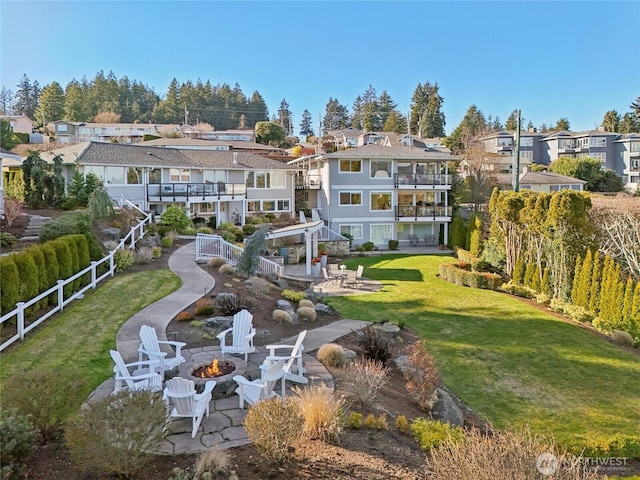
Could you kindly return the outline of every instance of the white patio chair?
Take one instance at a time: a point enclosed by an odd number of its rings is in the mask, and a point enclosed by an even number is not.
[[[304,347],[303,342],[308,330],[300,332],[294,345],[278,344],[266,345],[270,352],[264,362],[260,367],[263,378],[270,366],[275,362],[280,360],[284,360],[283,371],[285,372],[282,380],[283,392],[285,387],[284,384],[286,380],[288,380],[303,384],[308,384],[308,379],[304,376],[304,372],[302,357]],[[276,353],[277,350],[287,350],[279,354]]]
[[[242,410],[245,401],[251,405],[254,405],[259,402],[266,399],[278,396],[285,397],[284,387],[285,381],[281,381],[282,389],[282,394],[280,395],[273,390],[278,380],[282,379],[285,373],[283,369],[285,360],[278,360],[271,365],[264,373],[261,379],[250,381],[240,375],[233,376],[233,380],[239,385],[236,391],[239,397],[239,406]]]
[[[209,409],[212,396],[212,391],[216,385],[216,381],[206,381],[203,392],[199,394],[196,393],[194,382],[180,377],[174,377],[166,382],[163,398],[169,405],[171,418],[192,418],[192,438],[194,438],[205,413],[208,417],[211,409]]]
[[[138,391],[147,389],[153,391],[160,391],[162,387],[162,377],[157,371],[159,366],[157,360],[144,361],[129,363],[125,363],[118,351],[114,350],[110,350],[110,354],[115,364],[113,369],[115,382],[114,389],[114,393],[118,392],[122,389],[126,388],[132,391]]]
[[[337,283],[341,280],[339,276],[331,275],[328,273],[326,267],[321,268],[325,283],[328,285]]]
[[[223,355],[227,353],[236,354],[244,354],[246,362],[248,359],[248,354],[255,352],[254,339],[256,331],[252,324],[253,315],[247,310],[242,310],[233,316],[233,323],[232,327],[221,332],[217,337],[220,342],[221,351]],[[232,334],[231,344],[226,344],[226,337],[228,333]]]
[[[356,270],[355,280],[355,284],[358,286],[362,285],[363,283],[362,277],[364,269],[364,266],[360,265],[359,264]]]
[[[163,373],[168,370],[172,370],[182,364],[185,360],[181,353],[181,349],[187,344],[183,342],[171,341],[159,341],[157,335],[155,328],[143,324],[140,330],[139,335],[141,342],[140,346],[138,350],[139,354],[139,361],[142,361],[145,355],[152,360],[157,360],[159,364],[160,372]],[[171,355],[167,352],[160,349],[164,345],[170,346],[172,351]]]
[[[344,283],[349,287],[357,287],[358,282],[357,277],[357,272],[353,270],[346,270],[346,275],[344,279]]]

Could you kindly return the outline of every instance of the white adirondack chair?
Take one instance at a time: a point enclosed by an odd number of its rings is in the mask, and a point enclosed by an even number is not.
[[[283,367],[286,360],[278,360],[271,365],[266,371],[261,379],[250,381],[240,375],[233,376],[233,380],[239,385],[236,391],[239,397],[239,406],[242,410],[245,401],[251,405],[254,405],[260,401],[280,395],[273,391],[277,381],[283,378],[284,372]],[[284,388],[284,381],[282,381],[282,399],[285,395]]]
[[[303,330],[298,336],[294,345],[284,345],[280,344],[266,345],[270,352],[268,356],[260,367],[262,375],[264,376],[269,367],[275,362],[279,360],[284,360],[283,371],[285,372],[282,380],[284,392],[284,382],[288,380],[303,384],[307,384],[308,380],[304,375],[305,372],[303,366],[302,355],[304,347],[303,342],[308,330]],[[276,353],[277,350],[287,350],[279,354]]]
[[[362,277],[364,269],[364,266],[359,264],[356,270],[356,277],[355,275],[357,285],[362,285],[363,283]]]
[[[171,341],[159,341],[157,335],[155,328],[143,324],[140,330],[139,335],[141,342],[140,346],[138,350],[139,354],[139,361],[142,361],[145,356],[152,360],[156,360],[159,365],[160,372],[163,373],[168,370],[172,370],[182,364],[185,360],[181,353],[181,349],[187,344],[183,342]],[[171,347],[172,353],[171,355],[167,352],[161,349],[162,345],[167,345]]]
[[[110,354],[115,364],[113,369],[115,381],[114,393],[118,392],[122,389],[126,388],[133,391],[148,389],[152,391],[160,391],[162,388],[162,378],[158,372],[157,374],[158,364],[156,360],[129,363],[125,363],[118,351],[114,350],[110,350]],[[132,373],[129,369],[133,369]]]
[[[196,393],[194,382],[180,377],[174,377],[166,382],[163,397],[170,407],[170,414],[171,418],[192,418],[192,438],[194,438],[205,413],[209,417],[210,410],[209,406],[212,398],[212,391],[216,385],[216,381],[207,381],[201,394]]]
[[[221,351],[223,355],[227,353],[236,354],[234,353],[244,354],[246,362],[248,359],[248,354],[255,352],[254,339],[256,331],[252,324],[253,315],[247,310],[242,310],[233,316],[233,326],[217,335],[217,338],[220,342]],[[228,332],[232,334],[232,339],[231,344],[226,344]]]

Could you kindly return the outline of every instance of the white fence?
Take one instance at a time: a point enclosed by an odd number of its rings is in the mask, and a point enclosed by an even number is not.
[[[236,265],[243,251],[242,248],[226,241],[220,235],[198,234],[196,237],[196,244],[195,261],[206,261],[211,258],[221,257],[225,259],[229,264]],[[260,256],[260,263],[259,270],[262,274],[269,275],[282,276],[283,271],[283,267],[277,263]]]
[[[17,330],[15,334],[0,345],[0,352],[18,340],[23,340],[25,335],[56,313],[60,311],[73,300],[83,297],[84,292],[90,289],[95,289],[98,283],[108,277],[114,275],[115,271],[114,255],[117,250],[127,248],[134,249],[137,241],[144,236],[144,226],[150,222],[151,215],[145,213],[146,217],[137,225],[131,228],[128,234],[122,238],[117,247],[99,261],[92,261],[90,266],[68,278],[64,280],[58,280],[56,285],[37,296],[25,302],[18,302],[15,309],[0,317],[0,325],[15,319]],[[54,293],[56,294],[57,304],[39,318],[25,326],[25,310]],[[64,287],[80,277],[90,273],[91,279],[90,283],[73,293],[66,299],[64,295]],[[108,268],[104,273],[98,276],[98,267],[108,262]]]

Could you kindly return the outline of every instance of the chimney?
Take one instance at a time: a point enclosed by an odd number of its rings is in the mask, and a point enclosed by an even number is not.
[[[237,152],[233,152],[233,164],[236,165],[238,164],[238,154]]]
[[[605,127],[603,126],[599,126],[597,129],[598,132],[605,132]]]
[[[529,128],[528,131],[528,132],[537,133],[537,128],[535,127],[531,127],[533,128]]]

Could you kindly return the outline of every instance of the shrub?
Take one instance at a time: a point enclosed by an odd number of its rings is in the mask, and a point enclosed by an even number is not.
[[[122,390],[116,394],[89,404],[87,408],[81,409],[66,430],[66,438],[70,453],[79,466],[97,469],[120,476],[129,477],[144,468],[152,451],[156,450],[166,434],[168,423],[168,417],[166,407],[159,395],[145,390],[135,391]]]
[[[401,432],[406,433],[409,429],[409,424],[405,416],[403,415],[399,415],[394,422],[395,428]]]
[[[179,322],[190,321],[194,319],[194,315],[190,312],[186,311],[182,311],[176,316],[176,320]]]
[[[27,251],[24,250],[18,253],[12,254],[13,260],[17,268],[19,276],[19,301],[26,301],[38,295],[39,291],[39,280],[37,267],[33,258]],[[30,312],[36,309],[35,307],[31,307],[27,310]]]
[[[560,313],[564,313],[565,303],[563,300],[556,298],[552,298],[549,304],[549,308],[554,311]]]
[[[4,217],[8,226],[12,226],[13,222],[23,213],[24,207],[23,203],[17,200],[10,198],[4,197]]]
[[[256,302],[253,298],[247,295],[239,295],[231,293],[225,293],[217,295],[216,299],[216,303],[222,314],[227,316],[234,315],[244,309],[251,311],[255,308]]]
[[[230,464],[230,456],[228,452],[224,450],[207,450],[199,454],[195,466],[195,478],[202,478],[206,474],[215,475],[222,474],[228,471]]]
[[[376,403],[377,392],[388,382],[389,376],[389,370],[379,362],[365,358],[360,361],[352,363],[345,368],[343,374],[344,378],[349,382],[349,391],[363,406],[370,407]]]
[[[577,322],[584,323],[589,323],[593,320],[594,316],[590,311],[583,307],[568,303],[564,305],[563,313],[573,320]]]
[[[544,293],[540,293],[535,296],[535,298],[537,303],[540,304],[547,305],[547,307],[550,303],[551,299],[550,295]]]
[[[12,310],[16,307],[16,303],[20,301],[19,277],[19,272],[12,255],[0,257],[0,313],[4,314]]]
[[[513,283],[513,281],[509,281],[501,286],[500,289],[507,293],[521,297],[525,298],[530,299],[535,297],[537,292],[531,288]]]
[[[476,429],[466,434],[465,442],[459,442],[454,439],[445,441],[438,450],[432,450],[427,462],[427,468],[433,480],[478,480],[483,479],[500,480],[546,478],[558,480],[586,480],[602,478],[594,472],[589,472],[585,465],[580,465],[579,459],[558,451],[554,444],[539,437],[532,437],[530,432],[495,432],[491,435],[486,435]],[[552,476],[543,477],[537,467],[542,453],[549,453],[555,456],[562,468]]]
[[[391,337],[378,330],[372,325],[370,325],[357,332],[358,338],[358,344],[364,351],[366,356],[371,359],[385,365],[391,356],[390,345],[391,341]]]
[[[16,237],[9,233],[5,232],[0,232],[0,246],[3,247],[9,247],[16,243],[17,241]]]
[[[150,247],[140,247],[136,252],[135,256],[137,264],[150,264],[153,259],[153,249]]]
[[[423,418],[419,418],[412,421],[410,425],[410,429],[414,438],[423,450],[437,449],[441,445],[448,440],[454,443],[462,442],[464,439],[464,431],[462,428],[438,421],[434,421]]]
[[[152,259],[156,259],[161,257],[162,252],[162,248],[159,246],[156,246],[152,247]]]
[[[178,232],[182,231],[188,227],[192,226],[192,223],[186,212],[184,208],[176,205],[170,205],[161,216],[161,220],[164,225],[168,225],[174,230]]]
[[[97,239],[91,227],[91,220],[88,214],[84,211],[75,211],[71,212],[66,212],[57,218],[46,223],[42,228],[39,235],[40,242],[44,242],[68,235],[77,234],[83,234],[87,239],[91,260],[98,260],[102,257],[104,252]]]
[[[282,324],[289,325],[292,323],[292,319],[291,315],[287,312],[283,310],[279,309],[277,309],[273,311],[272,318],[273,320]]]
[[[282,291],[281,296],[285,299],[294,302],[299,302],[304,299],[304,293],[305,292],[286,289]]]
[[[494,290],[503,284],[502,278],[497,274],[486,272],[479,272],[469,271],[459,268],[457,264],[449,263],[442,263],[439,267],[439,275],[441,279],[458,285],[486,289]]]
[[[435,366],[433,358],[428,352],[425,340],[420,340],[407,347],[406,351],[408,358],[408,363],[407,367],[403,372],[406,382],[406,387],[409,394],[417,403],[423,409],[428,409],[427,405],[430,399],[440,382],[439,374]]]
[[[627,332],[619,330],[615,330],[611,332],[611,337],[614,342],[621,345],[630,346],[634,346],[634,340],[632,336]]]
[[[49,442],[58,436],[69,414],[80,405],[86,392],[82,389],[84,379],[77,370],[65,368],[63,375],[57,370],[40,367],[36,369],[24,372],[19,378],[15,377],[10,378],[3,387],[2,396],[3,408],[14,408],[22,415],[28,416],[39,434],[40,442]]]
[[[589,439],[584,452],[579,452],[584,456],[600,458],[613,457],[623,457],[640,458],[640,435],[632,436],[619,433],[606,438],[596,438]]]
[[[375,247],[374,243],[370,241],[364,243],[357,248],[358,251],[362,252],[369,251],[373,251]]]
[[[385,414],[380,414],[375,420],[374,428],[378,430],[388,430],[388,425]]]
[[[220,257],[213,257],[208,260],[208,266],[214,268],[216,268],[226,264],[226,260],[224,258]]]
[[[299,307],[296,313],[297,313],[298,319],[301,321],[308,321],[312,322],[316,320],[316,313],[315,308],[309,307]]]
[[[174,241],[173,238],[167,235],[161,239],[161,246],[165,248],[169,248],[172,247]]]
[[[301,299],[299,303],[299,307],[302,308],[302,307],[313,308],[315,309],[315,305],[314,304],[311,300],[307,299]]]
[[[212,299],[208,298],[201,298],[196,301],[195,306],[195,315],[208,315],[212,314],[215,310],[215,303]]]
[[[268,399],[258,403],[250,408],[244,420],[244,428],[258,450],[268,461],[275,463],[281,463],[288,458],[291,445],[299,438],[304,422],[298,403],[292,396],[284,400],[277,398]]]
[[[398,249],[399,241],[397,240],[389,240],[388,242],[388,246],[390,250],[396,250]]]
[[[0,456],[0,477],[9,479],[12,478],[20,478],[23,474],[26,461],[35,449],[34,445],[34,441],[37,430],[34,427],[28,416],[19,413],[14,409],[7,409],[3,404],[3,408],[0,414],[0,451],[3,453]]]
[[[235,273],[235,269],[232,265],[225,263],[219,267],[219,273],[227,275],[231,275]]]
[[[325,366],[339,368],[345,365],[347,360],[346,353],[341,345],[332,343],[321,345],[316,354],[318,360],[324,364]]]
[[[196,233],[205,234],[213,234],[213,230],[211,227],[205,226],[201,226],[196,229]]]
[[[253,234],[256,230],[256,229],[255,225],[249,224],[245,224],[242,228],[243,233],[245,236],[249,236]]]
[[[330,389],[320,385],[316,385],[302,389],[295,388],[295,399],[301,412],[304,420],[303,427],[303,435],[311,439],[319,439],[326,442],[337,440],[339,434],[341,430],[341,418],[343,406],[343,401],[335,397]]]
[[[347,420],[347,425],[352,429],[357,429],[361,428],[363,420],[363,416],[362,413],[356,412],[351,412]]]
[[[126,248],[117,250],[114,255],[114,260],[116,268],[116,271],[123,271],[131,267],[135,264],[136,256],[133,250],[132,250]]]
[[[179,239],[179,235],[177,231],[175,230],[170,230],[163,236],[166,237],[171,238],[174,242]]]
[[[189,236],[193,236],[197,234],[197,229],[194,227],[190,226],[183,229],[182,229],[180,233],[183,235]]]
[[[363,423],[366,427],[370,429],[374,429],[376,424],[376,417],[372,414],[368,414],[365,418]]]

